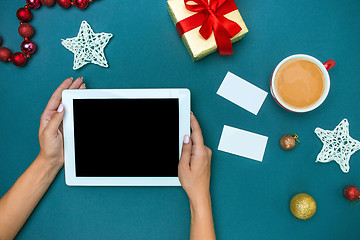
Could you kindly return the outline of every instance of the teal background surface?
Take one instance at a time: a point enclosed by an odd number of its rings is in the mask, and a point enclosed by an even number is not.
[[[211,189],[215,227],[218,239],[359,239],[360,207],[351,207],[349,202],[343,196],[343,188],[348,185],[360,186],[360,152],[355,153],[350,160],[350,173],[344,174],[335,162],[323,164],[314,162],[322,146],[314,131],[317,126],[332,130],[342,119],[347,118],[350,124],[350,136],[360,140],[360,113],[358,105],[360,98],[360,2],[356,0],[283,1],[265,0],[261,1],[235,0],[249,30],[244,39],[233,45],[234,56],[221,56],[217,52],[195,63],[191,59],[178,35],[167,11],[166,1],[135,1],[96,0],[84,11],[74,8],[62,9],[58,6],[34,10],[32,24],[37,32],[32,40],[38,44],[38,50],[23,69],[0,62],[0,195],[4,194],[35,158],[39,152],[38,135],[39,119],[52,93],[65,78],[83,76],[88,88],[190,88],[192,95],[192,109],[201,124],[206,144],[213,150]],[[188,199],[181,187],[70,187],[65,185],[64,174],[62,170],[16,239],[189,239],[190,216]],[[290,55],[299,53],[310,54],[323,62],[333,57],[337,64],[330,72],[331,86],[328,98],[318,109],[309,113],[297,114],[285,111],[268,95],[258,115],[254,115],[215,94],[228,70],[268,92],[271,72],[281,60]],[[61,45],[61,39],[76,36],[82,20],[87,20],[95,32],[106,32],[115,35],[104,50],[110,67],[103,68],[90,63],[77,71],[72,70],[73,54]],[[263,161],[258,162],[216,150],[224,124],[264,135],[269,137]],[[15,15],[17,9],[24,5],[25,1],[1,1],[0,18],[0,35],[3,39],[3,45],[15,51],[20,51],[21,37],[17,34],[18,21]],[[318,204],[316,214],[310,219],[305,221],[294,218],[289,209],[289,202],[293,195],[302,192],[312,195]],[[286,152],[278,146],[281,136],[293,132],[297,133],[302,143],[292,151]],[[162,142],[161,129],[153,141]]]

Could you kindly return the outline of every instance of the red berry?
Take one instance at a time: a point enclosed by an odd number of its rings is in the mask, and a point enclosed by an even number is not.
[[[73,3],[69,0],[56,0],[59,6],[63,8],[67,8],[71,7],[71,3]]]
[[[56,0],[41,0],[41,3],[46,6],[49,7],[53,6],[55,4]]]
[[[26,2],[28,7],[33,9],[37,9],[41,7],[41,1],[39,0],[26,0]]]
[[[27,8],[22,7],[17,10],[16,15],[19,20],[23,22],[27,22],[31,21],[32,17],[32,15],[31,11]]]
[[[30,38],[32,37],[34,33],[34,29],[31,25],[27,23],[24,23],[20,25],[18,29],[19,35],[23,37],[24,38]]]
[[[345,198],[351,201],[355,201],[355,200],[359,199],[360,195],[359,189],[357,187],[353,186],[349,185],[351,186],[347,186],[344,190],[344,194]]]
[[[31,54],[35,53],[36,49],[37,48],[35,43],[32,41],[28,40],[24,40],[21,44],[21,50],[26,54]]]
[[[79,8],[80,9],[84,9],[88,7],[88,0],[74,0],[74,2],[75,6]]]
[[[11,62],[16,66],[20,67],[24,66],[27,62],[27,58],[26,57],[23,53],[19,52],[14,53],[11,57]]]
[[[4,62],[8,62],[8,61],[11,57],[12,54],[11,50],[7,49],[9,48],[4,47],[0,47],[0,61]]]

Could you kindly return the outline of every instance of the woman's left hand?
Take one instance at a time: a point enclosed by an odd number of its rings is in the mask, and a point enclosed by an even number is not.
[[[39,132],[40,150],[39,157],[43,159],[49,163],[57,167],[61,168],[64,163],[63,136],[62,122],[65,112],[64,107],[61,102],[62,100],[62,91],[66,89],[84,89],[86,88],[82,77],[78,77],[73,83],[73,78],[69,78],[64,81],[56,90],[50,99],[41,117],[40,124]]]

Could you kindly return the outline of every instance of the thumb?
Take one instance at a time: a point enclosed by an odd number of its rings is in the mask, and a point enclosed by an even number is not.
[[[53,116],[49,122],[48,123],[46,127],[50,133],[56,135],[60,125],[63,119],[65,113],[63,104],[60,104],[57,111]]]
[[[191,138],[187,135],[185,135],[184,138],[183,142],[182,151],[180,159],[179,165],[183,165],[187,167],[189,167],[191,157],[192,147],[192,143]]]

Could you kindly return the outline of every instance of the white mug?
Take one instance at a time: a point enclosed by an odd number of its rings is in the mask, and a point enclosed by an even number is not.
[[[323,103],[327,96],[329,92],[330,86],[330,78],[328,72],[328,70],[334,66],[335,66],[335,62],[331,59],[327,61],[323,64],[317,59],[311,56],[303,54],[297,54],[288,57],[282,60],[276,67],[272,75],[270,83],[270,90],[273,97],[276,102],[283,108],[289,111],[299,113],[312,111],[318,107]],[[274,84],[277,72],[282,65],[286,62],[295,58],[299,58],[308,60],[312,62],[318,66],[321,70],[325,80],[325,88],[323,93],[319,100],[312,105],[306,108],[294,108],[290,106],[283,101],[281,99],[276,91]]]

